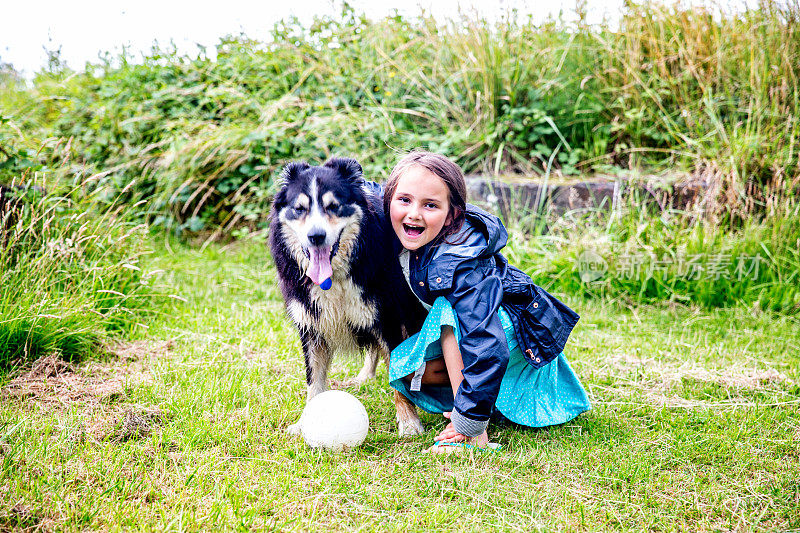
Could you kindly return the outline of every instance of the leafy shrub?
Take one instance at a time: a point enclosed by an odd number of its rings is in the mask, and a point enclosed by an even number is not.
[[[386,177],[399,151],[422,147],[452,155],[467,172],[575,173],[608,170],[610,166],[661,168],[718,167],[724,208],[759,207],[760,200],[748,204],[745,192],[762,197],[797,186],[798,92],[800,39],[797,7],[764,0],[756,7],[737,14],[716,7],[626,3],[619,29],[553,20],[540,25],[514,14],[494,25],[465,15],[442,25],[427,16],[412,18],[392,16],[374,22],[346,7],[340,17],[320,18],[305,27],[294,18],[277,24],[265,43],[242,36],[224,38],[213,53],[191,58],[158,47],[136,64],[125,55],[96,64],[79,73],[56,67],[38,75],[31,90],[14,83],[0,89],[0,105],[7,103],[24,130],[69,140],[74,161],[96,176],[92,186],[110,200],[123,192],[129,203],[147,199],[149,220],[180,230],[262,222],[278,168],[293,158],[319,162],[335,154],[357,156],[371,179]]]

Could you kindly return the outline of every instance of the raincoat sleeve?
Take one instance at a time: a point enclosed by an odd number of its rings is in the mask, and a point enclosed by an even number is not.
[[[464,378],[454,399],[454,409],[450,417],[455,430],[464,435],[472,437],[480,435],[486,430],[492,410],[498,395],[502,378],[509,361],[509,352],[505,334],[498,313],[503,294],[502,281],[494,268],[483,266],[480,258],[459,264],[454,273],[452,291],[445,295],[458,317],[461,335],[459,344],[464,365],[463,374]]]

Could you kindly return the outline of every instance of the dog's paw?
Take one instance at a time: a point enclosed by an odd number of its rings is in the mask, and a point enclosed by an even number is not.
[[[351,384],[356,387],[359,387],[372,380],[375,378],[375,374],[365,374],[359,373],[356,377],[350,380]]]
[[[368,381],[375,379],[375,376],[363,376],[360,374],[350,380],[350,384],[354,386],[355,387],[359,387]]]
[[[398,416],[398,433],[400,437],[411,437],[419,435],[425,432],[422,423],[418,418],[414,419],[406,420],[400,419]]]
[[[357,376],[351,380],[354,385],[360,386],[366,383],[371,380],[375,379],[376,375],[375,369],[373,368],[370,370],[365,367],[361,369]]]
[[[289,435],[295,436],[299,436],[301,433],[302,428],[301,424],[302,420],[297,420],[299,421],[295,423],[288,426],[286,430]]]

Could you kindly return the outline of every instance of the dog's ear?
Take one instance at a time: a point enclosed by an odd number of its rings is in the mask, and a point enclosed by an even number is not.
[[[287,186],[298,178],[300,173],[311,167],[305,162],[291,162],[284,167],[278,179],[278,186],[280,187],[274,199],[273,204],[276,209],[279,210],[286,205],[287,191],[286,185]]]
[[[309,164],[305,162],[301,161],[293,162],[286,165],[283,170],[280,177],[282,184],[288,184],[297,179],[302,171],[310,168]]]
[[[361,166],[355,159],[345,158],[333,158],[326,162],[324,166],[337,170],[342,177],[355,183],[359,184],[363,184],[363,171]]]

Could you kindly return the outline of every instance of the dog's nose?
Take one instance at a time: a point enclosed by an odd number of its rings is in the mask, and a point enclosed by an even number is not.
[[[308,235],[308,239],[311,245],[317,247],[322,246],[325,242],[326,238],[326,234],[324,230],[320,228],[312,228]]]

